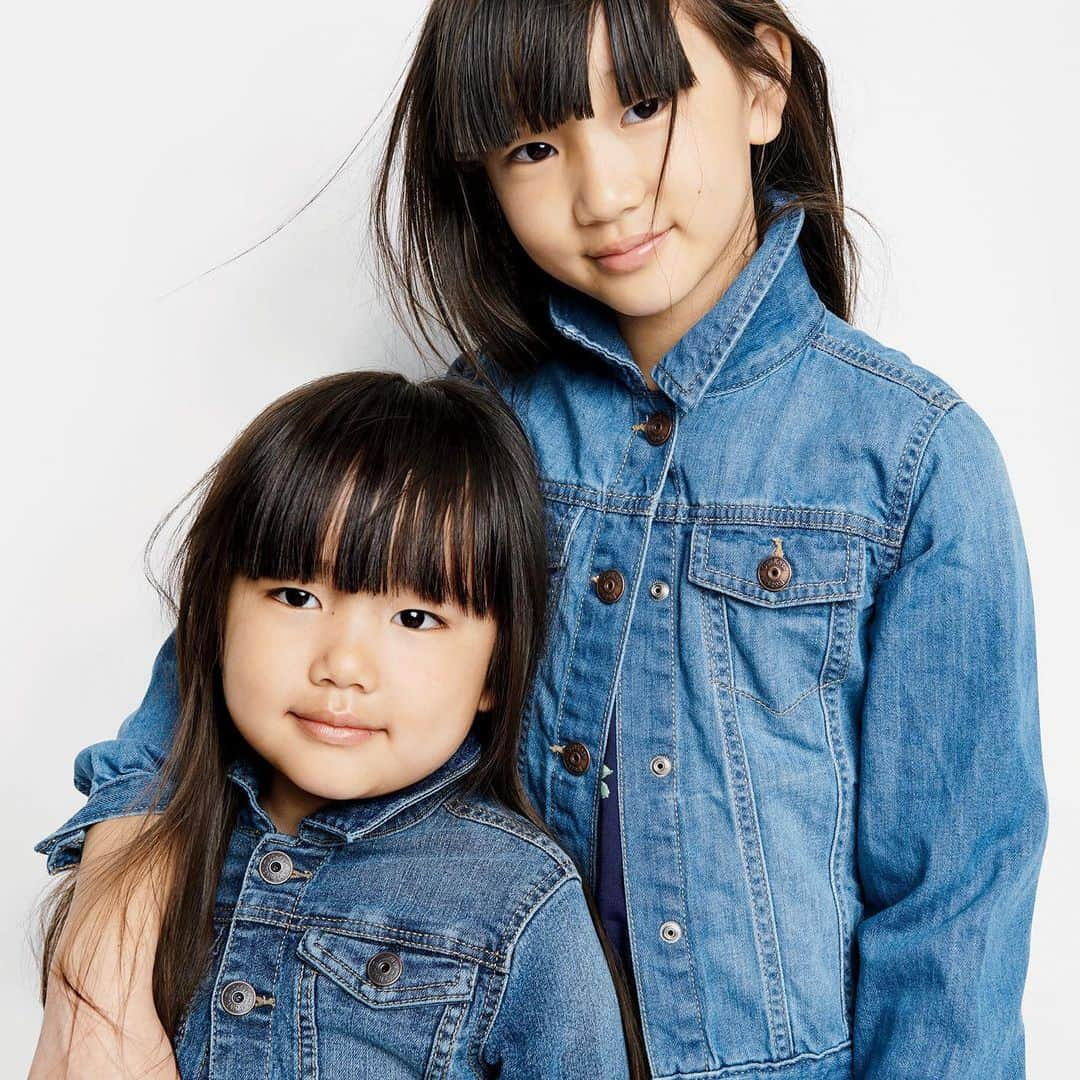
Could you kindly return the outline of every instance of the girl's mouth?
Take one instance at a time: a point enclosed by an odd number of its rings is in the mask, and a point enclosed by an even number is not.
[[[652,259],[658,247],[671,230],[670,227],[660,232],[645,234],[638,237],[633,237],[626,241],[611,245],[597,253],[588,255],[602,268],[611,272],[626,272],[638,269]]]
[[[382,730],[345,724],[328,723],[295,713],[291,713],[301,730],[308,736],[323,743],[331,745],[354,745],[368,741]]]

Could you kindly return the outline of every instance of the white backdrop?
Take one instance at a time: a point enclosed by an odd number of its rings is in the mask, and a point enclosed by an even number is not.
[[[140,698],[166,624],[141,571],[141,548],[153,525],[253,415],[274,396],[311,377],[352,366],[417,368],[406,343],[373,295],[363,209],[372,155],[361,153],[317,202],[256,252],[176,292],[207,269],[271,232],[327,180],[393,91],[424,7],[424,1],[287,3],[276,1],[159,5],[121,0],[91,5],[62,1],[8,12],[0,52],[3,164],[0,170],[0,336],[5,414],[0,433],[5,498],[0,536],[8,604],[0,633],[8,722],[3,726],[5,866],[0,994],[14,1076],[30,1061],[39,1019],[31,948],[32,912],[47,879],[32,845],[81,803],[69,780],[77,749],[109,735]],[[1051,0],[1020,20],[1011,4],[794,0],[793,12],[830,62],[851,206],[867,214],[881,237],[860,229],[868,264],[859,324],[949,380],[988,421],[1005,453],[1025,529],[1038,614],[1043,738],[1053,821],[1037,904],[1025,1013],[1031,1077],[1053,1079],[1080,1055],[1073,991],[1080,959],[1073,902],[1080,888],[1076,857],[1080,820],[1078,738],[1068,685],[1077,641],[1077,503],[1076,248],[1079,237],[1072,187],[1080,19],[1074,4]]]

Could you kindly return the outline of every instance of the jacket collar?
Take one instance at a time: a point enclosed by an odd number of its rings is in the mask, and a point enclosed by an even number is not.
[[[311,833],[330,834],[330,838],[351,842],[369,835],[393,819],[415,820],[421,810],[426,811],[430,798],[443,793],[475,767],[481,758],[481,744],[471,731],[461,745],[445,763],[432,773],[406,788],[380,796],[370,798],[331,802],[302,821],[299,828],[300,838],[326,842],[326,836],[316,836]],[[271,832],[276,831],[274,824],[259,803],[260,792],[265,786],[265,768],[250,756],[235,759],[227,770],[229,778],[245,792],[248,802],[247,807],[255,819],[258,827]],[[394,824],[406,824],[403,820]]]
[[[732,388],[752,380],[797,352],[821,322],[825,310],[808,277],[796,242],[806,216],[800,207],[783,214],[769,229],[751,260],[715,305],[660,361],[652,374],[661,391],[683,412],[693,409],[710,389]],[[645,390],[645,381],[620,333],[610,308],[576,291],[560,290],[550,297],[549,314],[556,331],[613,366],[617,375],[637,392]],[[786,203],[790,197],[774,192],[773,203]]]

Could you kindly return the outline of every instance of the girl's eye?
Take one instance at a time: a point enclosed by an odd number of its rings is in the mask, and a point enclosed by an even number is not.
[[[432,613],[419,609],[406,609],[395,614],[391,621],[413,630],[430,630],[445,625],[442,620]]]
[[[509,161],[526,163],[543,161],[555,152],[554,147],[542,142],[532,142],[521,145],[509,154]]]
[[[315,595],[301,589],[289,587],[273,590],[270,595],[283,604],[292,608],[314,608],[319,606],[319,601]]]
[[[624,120],[632,126],[650,119],[661,111],[667,103],[659,98],[652,98],[637,103],[629,108],[624,115]]]

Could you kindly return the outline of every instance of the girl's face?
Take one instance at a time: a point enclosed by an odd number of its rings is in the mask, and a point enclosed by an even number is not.
[[[271,793],[263,802],[279,830],[292,833],[301,819],[327,801],[375,796],[396,791],[432,773],[453,755],[468,733],[477,711],[486,708],[485,678],[497,634],[494,619],[479,618],[451,605],[433,605],[410,594],[343,593],[322,582],[254,580],[238,575],[228,597],[222,680],[227,707],[241,736],[273,769]]]
[[[688,328],[716,302],[753,250],[755,239],[750,164],[750,145],[769,142],[779,131],[785,98],[781,87],[767,81],[741,82],[711,36],[683,11],[676,11],[675,23],[697,84],[680,95],[667,168],[660,187],[660,174],[669,123],[669,103],[650,101],[627,108],[620,102],[611,70],[612,60],[603,13],[596,17],[590,46],[589,77],[594,117],[569,121],[550,131],[530,134],[485,156],[484,167],[510,227],[527,254],[552,277],[596,299],[627,319],[674,316]],[[788,41],[781,33],[762,26],[757,37],[781,62],[788,62]]]

